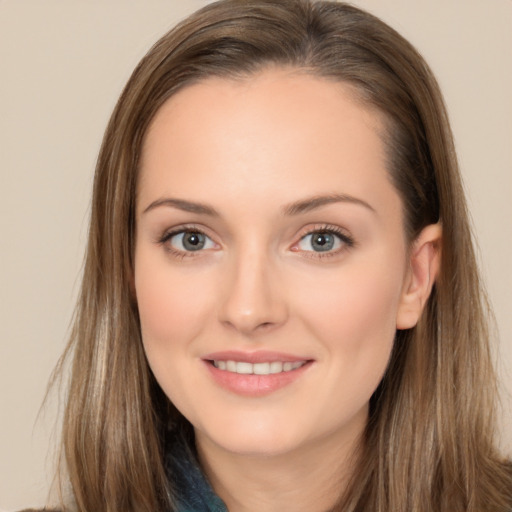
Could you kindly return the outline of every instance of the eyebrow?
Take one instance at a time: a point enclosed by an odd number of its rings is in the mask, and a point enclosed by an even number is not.
[[[328,195],[315,196],[298,201],[284,207],[284,215],[291,216],[301,214],[329,204],[338,203],[349,203],[362,206],[374,213],[376,213],[376,211],[370,204],[363,200],[346,194],[330,194]]]
[[[349,203],[362,206],[374,213],[376,213],[375,209],[368,203],[361,199],[345,194],[331,194],[327,195],[315,196],[294,202],[282,208],[284,216],[293,216],[305,213],[323,206],[335,203]],[[164,206],[171,207],[187,212],[216,217],[220,216],[218,212],[212,207],[206,204],[175,198],[163,198],[154,201],[142,212],[144,214],[158,207]]]
[[[187,212],[218,217],[219,215],[215,209],[208,205],[200,203],[185,200],[181,199],[169,198],[164,198],[154,201],[143,211],[143,215],[144,214],[158,207],[163,206],[173,207]]]

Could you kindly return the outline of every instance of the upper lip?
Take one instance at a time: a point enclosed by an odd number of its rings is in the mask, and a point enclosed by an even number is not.
[[[208,354],[201,358],[205,360],[226,361],[230,360],[237,362],[261,363],[266,362],[274,362],[278,361],[283,362],[298,362],[311,360],[311,358],[299,356],[287,353],[270,351],[262,351],[248,352],[232,350],[227,351],[221,351]]]

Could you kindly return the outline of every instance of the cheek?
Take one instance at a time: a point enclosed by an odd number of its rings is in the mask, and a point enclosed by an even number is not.
[[[333,332],[342,332],[352,325],[370,328],[381,326],[388,332],[390,328],[394,332],[396,325],[396,314],[402,290],[402,265],[386,266],[379,262],[376,266],[364,263],[347,269],[327,274],[323,276],[315,275],[315,280],[305,287],[299,295],[299,300],[313,313],[312,318],[325,318],[324,328],[328,329],[332,326]],[[357,331],[364,332],[365,328]]]
[[[139,313],[143,346],[150,367],[156,379],[167,396],[182,412],[187,411],[188,404],[193,401],[186,390],[190,387],[187,378],[195,372],[194,341],[199,337],[205,318],[205,311],[208,307],[207,301],[212,295],[207,282],[193,279],[184,272],[177,272],[166,262],[140,258],[135,267],[135,287]]]
[[[376,386],[386,368],[396,332],[396,317],[401,295],[403,267],[397,263],[395,258],[394,264],[386,266],[381,263],[354,265],[349,270],[327,275],[323,278],[316,275],[316,281],[295,295],[308,329],[317,339],[322,340],[325,349],[341,374],[350,374],[356,379],[364,379],[371,376]]]
[[[203,312],[207,306],[206,302],[211,295],[208,291],[207,284],[203,281],[204,288],[200,286],[201,280],[191,279],[186,272],[175,272],[170,265],[146,260],[141,258],[135,272],[135,287],[144,345],[149,359],[153,351],[171,351],[178,350],[185,340],[193,340],[201,329]]]

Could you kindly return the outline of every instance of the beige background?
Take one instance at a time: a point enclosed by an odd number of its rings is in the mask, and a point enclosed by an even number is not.
[[[93,168],[102,133],[113,105],[134,66],[153,42],[176,21],[207,2],[195,0],[0,0],[0,150],[1,160],[0,213],[2,249],[0,255],[0,510],[11,510],[43,504],[50,479],[52,458],[47,453],[56,415],[54,401],[36,421],[47,379],[64,345],[78,283],[87,219]],[[361,0],[354,3],[376,13],[406,36],[420,49],[439,78],[449,108],[481,252],[483,270],[495,309],[501,337],[500,347],[504,386],[512,391],[512,0]],[[504,422],[504,446],[511,450],[510,415]]]

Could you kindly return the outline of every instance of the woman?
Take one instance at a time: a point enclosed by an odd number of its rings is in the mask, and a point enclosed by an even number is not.
[[[226,0],[204,8],[161,39],[136,68],[112,115],[98,160],[83,285],[67,355],[74,358],[63,432],[63,463],[77,510],[184,510],[503,511],[512,509],[512,471],[493,446],[495,379],[490,361],[485,313],[452,138],[438,86],[424,61],[405,40],[375,17],[342,3],[298,1]]]

